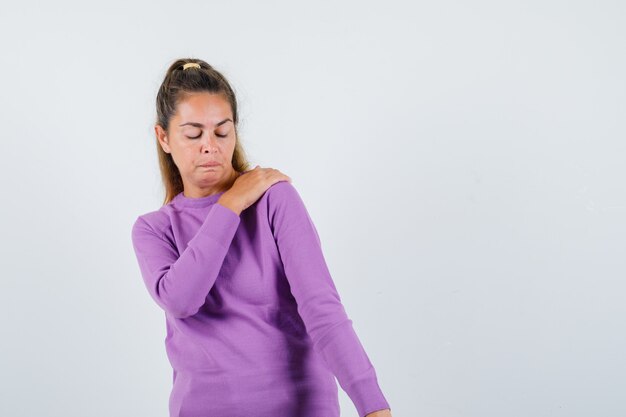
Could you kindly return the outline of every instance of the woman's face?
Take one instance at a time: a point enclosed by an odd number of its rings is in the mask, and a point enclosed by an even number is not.
[[[193,198],[207,196],[228,189],[232,184],[233,179],[237,174],[232,165],[232,158],[236,142],[236,133],[229,101],[221,95],[203,92],[192,94],[178,104],[176,114],[172,117],[169,128],[169,132],[165,132],[160,125],[155,125],[155,131],[162,149],[167,153],[171,153],[173,159],[180,172],[184,187],[184,195]],[[209,163],[218,163],[218,165],[209,167],[201,165]]]

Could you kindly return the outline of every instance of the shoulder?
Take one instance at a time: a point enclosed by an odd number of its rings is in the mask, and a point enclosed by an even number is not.
[[[287,181],[279,181],[268,188],[265,193],[269,202],[279,203],[285,201],[295,199],[300,199],[300,195],[297,189],[291,182]]]
[[[266,190],[267,206],[269,217],[272,224],[276,218],[283,221],[288,218],[299,220],[304,217],[309,216],[304,200],[296,187],[290,182],[286,181],[282,181],[274,184]]]
[[[137,216],[132,227],[132,234],[134,235],[139,232],[149,232],[162,237],[170,226],[170,218],[166,209],[167,205],[157,210],[153,211]]]
[[[294,185],[287,181],[282,181],[272,185],[266,192],[267,196],[268,214],[269,222],[275,237],[281,236],[298,235],[302,237],[313,234],[318,244],[320,244],[320,240],[312,219],[300,194]]]
[[[290,181],[281,181],[274,184],[267,189],[263,197],[266,201],[268,212],[271,214],[277,211],[291,210],[295,207],[300,207],[304,208],[304,201],[296,187]]]

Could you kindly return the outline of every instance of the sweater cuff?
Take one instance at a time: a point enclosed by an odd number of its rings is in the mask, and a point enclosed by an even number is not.
[[[240,216],[230,209],[218,203],[214,203],[210,209],[204,221],[195,237],[189,243],[190,246],[194,240],[199,239],[203,241],[207,239],[215,241],[227,249],[230,245],[241,220]]]
[[[345,390],[356,407],[359,417],[363,417],[367,414],[376,411],[386,409],[392,409],[384,396],[375,377],[357,381],[352,384]]]

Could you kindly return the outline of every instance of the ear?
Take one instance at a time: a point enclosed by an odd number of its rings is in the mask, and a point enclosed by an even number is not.
[[[167,133],[159,124],[155,125],[155,131],[156,137],[161,147],[165,153],[171,153],[171,150],[169,146],[169,138],[167,137]]]

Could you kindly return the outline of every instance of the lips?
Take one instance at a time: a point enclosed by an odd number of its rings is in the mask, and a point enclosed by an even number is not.
[[[210,162],[200,165],[202,167],[212,167],[221,165],[220,163],[216,162]]]

